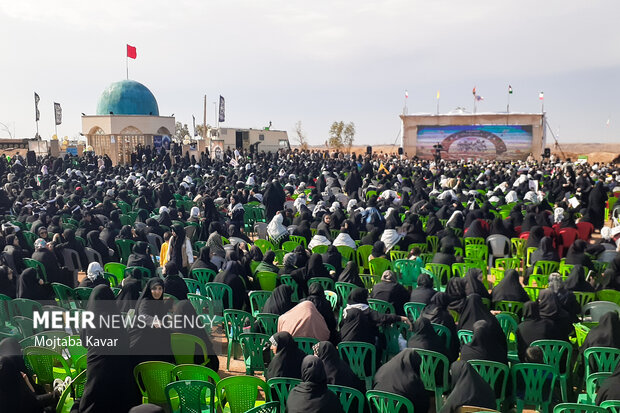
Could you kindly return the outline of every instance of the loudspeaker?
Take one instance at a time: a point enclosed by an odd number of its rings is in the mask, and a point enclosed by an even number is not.
[[[545,148],[544,151],[544,155],[542,155],[546,158],[549,158],[551,154],[550,153],[550,148]]]
[[[404,152],[402,147],[399,147],[398,149],[398,153],[399,155],[403,155],[403,151]]]
[[[367,154],[370,154],[368,155],[372,154],[372,146],[367,146]]]

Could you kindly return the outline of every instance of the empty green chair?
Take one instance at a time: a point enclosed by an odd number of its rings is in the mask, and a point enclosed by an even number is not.
[[[392,267],[396,272],[400,274],[400,278],[399,283],[406,287],[412,287],[417,284],[417,280],[419,275],[421,271],[421,266],[418,260],[399,259],[392,263]]]
[[[199,380],[213,382],[211,383],[215,384],[220,381],[219,375],[213,370],[207,367],[199,365],[193,364],[182,364],[176,366],[171,372],[172,380]]]
[[[516,409],[517,413],[521,413],[526,405],[531,405],[542,413],[548,413],[549,405],[552,401],[553,391],[557,377],[557,371],[554,367],[543,364],[531,363],[520,363],[512,366],[511,371],[511,379],[513,387],[513,395],[516,399]]]
[[[358,390],[350,387],[337,385],[328,384],[328,389],[338,396],[341,405],[345,413],[363,413],[365,404],[365,395]]]
[[[422,312],[426,305],[425,303],[409,302],[408,302],[403,305],[405,314],[409,319],[412,323],[419,318]]]
[[[294,337],[294,341],[297,343],[298,347],[308,355],[314,355],[313,346],[319,343],[317,339],[309,337]]]
[[[331,278],[325,277],[313,277],[308,280],[308,286],[309,286],[314,283],[318,283],[322,286],[324,290],[334,290],[334,282]]]
[[[374,258],[369,261],[369,266],[370,274],[373,275],[381,276],[385,270],[391,270],[391,262],[387,259],[378,257],[380,258]]]
[[[254,245],[258,247],[264,255],[268,250],[272,250],[272,251],[276,249],[273,244],[269,241],[267,240],[258,239],[254,241]]]
[[[369,271],[369,262],[368,258],[372,251],[373,245],[360,245],[356,251],[356,257],[358,266],[361,273],[365,271]]]
[[[59,306],[63,308],[68,310],[72,308],[76,308],[76,305],[73,299],[74,296],[73,289],[61,283],[52,283],[51,285],[56,297],[56,300]]]
[[[282,244],[281,249],[287,252],[292,252],[296,247],[300,245],[300,243],[293,241],[290,240],[283,243]]]
[[[427,263],[424,268],[428,271],[433,275],[434,286],[436,290],[442,289],[442,285],[444,288],[445,286],[452,275],[450,266],[448,265],[436,263]]]
[[[269,291],[259,290],[257,291],[252,291],[249,293],[249,297],[252,314],[253,318],[257,314],[261,312],[266,302],[273,292]]]
[[[36,378],[36,383],[42,386],[47,385],[52,385],[55,378],[59,378],[63,380],[67,377],[72,377],[71,369],[63,357],[60,353],[48,348],[33,346],[24,348],[23,353],[24,357],[27,364],[32,370]],[[54,367],[57,366],[61,368],[60,372],[55,374]]]
[[[342,359],[348,363],[354,373],[362,380],[366,383],[366,387],[369,388],[376,372],[376,350],[375,346],[364,342],[349,341],[339,343],[337,348]],[[369,371],[365,368],[369,366]]]
[[[487,245],[471,244],[465,246],[465,257],[476,260],[487,262],[489,253]],[[473,238],[465,238],[466,241]]]
[[[244,331],[244,327],[251,325],[253,319],[250,313],[239,310],[224,310],[224,324],[226,337],[228,342],[227,359],[227,370],[229,370],[230,358],[234,356],[235,345],[240,346],[240,336]]]
[[[202,365],[206,365],[209,361],[208,351],[205,342],[200,338],[191,334],[179,333],[171,333],[171,348],[176,364],[195,364],[195,359],[196,347],[202,352],[203,360]]]
[[[215,413],[215,403],[207,403],[207,399],[213,400],[215,393],[215,385],[206,381],[196,380],[184,380],[170,383],[165,387],[165,393],[168,404],[172,412],[187,413],[204,413],[206,412]]]
[[[271,401],[271,397],[268,384],[264,381],[254,376],[233,376],[222,379],[218,382],[216,388],[216,395],[219,401],[220,407],[223,411],[227,407],[231,413],[243,413],[252,408],[256,407],[258,396],[258,390],[261,389],[265,395],[265,402]]]
[[[583,351],[585,370],[585,377],[587,377],[594,373],[603,372],[613,372],[620,360],[620,349],[605,347],[590,347]]]
[[[545,364],[552,366],[557,370],[561,388],[562,398],[564,402],[568,401],[568,386],[572,366],[571,361],[572,351],[573,349],[571,344],[565,341],[559,340],[536,340],[529,345],[541,348],[543,352]]]
[[[286,405],[288,396],[293,388],[297,385],[301,383],[301,380],[295,378],[278,377],[274,378],[270,378],[267,382],[272,392],[272,398],[278,401],[280,408],[280,412],[286,412]]]
[[[478,373],[495,391],[496,397],[497,410],[502,411],[501,407],[506,397],[506,391],[508,380],[510,374],[508,366],[502,363],[485,360],[469,360],[468,363],[473,366]]]
[[[366,397],[370,406],[370,411],[373,413],[414,413],[414,407],[411,401],[405,397],[392,393],[375,390],[370,390],[366,392]]]
[[[132,240],[122,239],[117,239],[115,243],[121,262],[126,265],[129,256],[132,252],[132,249],[136,242]]]
[[[106,263],[104,266],[104,272],[112,274],[116,277],[117,281],[117,285],[121,285],[120,284],[125,276],[125,272],[126,266],[124,265],[125,264],[109,262],[111,263]]]
[[[256,275],[262,290],[268,291],[272,291],[275,289],[278,275],[274,272],[268,271],[259,271]]]
[[[218,315],[223,315],[224,309],[232,305],[232,299],[233,295],[231,287],[227,285],[222,283],[210,282],[205,285],[206,296],[210,299],[213,306],[214,313]]]
[[[171,373],[175,366],[170,363],[159,361],[148,361],[138,364],[134,369],[134,377],[143,397],[143,403],[151,403],[163,406],[167,405],[166,387],[172,380],[172,375]]]
[[[448,372],[449,366],[449,362],[446,356],[440,353],[428,350],[418,349],[414,349],[415,352],[419,354],[422,360],[420,368],[420,377],[426,390],[434,392],[435,396],[436,411],[439,412],[443,404],[443,400],[442,397],[443,393],[449,389]]]
[[[239,339],[241,346],[247,375],[254,375],[256,371],[263,372],[266,370],[266,365],[269,360],[264,360],[264,350],[270,347],[270,336],[258,333],[241,333]]]
[[[453,276],[463,278],[471,268],[478,268],[475,264],[471,263],[454,263],[451,267],[452,272]]]

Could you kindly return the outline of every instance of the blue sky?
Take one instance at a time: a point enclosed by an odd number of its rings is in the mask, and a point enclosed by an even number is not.
[[[125,78],[125,43],[137,46],[138,59],[130,62],[130,77],[145,84],[156,96],[162,116],[174,113],[178,121],[190,124],[192,113],[202,122],[203,94],[208,94],[208,123],[213,122],[213,103],[220,93],[227,101],[227,121],[223,126],[262,127],[273,121],[273,128],[287,130],[292,139],[296,121],[301,121],[312,145],[324,142],[332,121],[355,122],[357,144],[392,144],[398,136],[405,89],[409,90],[408,112],[436,112],[436,90],[441,90],[440,112],[446,112],[460,106],[472,110],[472,86],[486,99],[477,106],[479,111],[505,111],[508,84],[512,84],[511,111],[540,112],[539,91],[545,92],[545,106],[553,131],[559,131],[560,142],[615,142],[620,134],[620,35],[616,21],[620,13],[620,3],[612,0],[577,2],[523,0],[518,2],[435,0],[333,1],[235,0],[124,1],[88,2],[77,0],[58,1],[6,0],[0,2],[0,53],[3,62],[0,79],[0,121],[15,130],[17,137],[34,135],[33,91],[40,94],[40,133],[47,138],[54,133],[52,102],[63,104],[63,124],[59,126],[59,136],[76,136],[80,130],[80,113],[94,114],[99,95],[109,83]]]

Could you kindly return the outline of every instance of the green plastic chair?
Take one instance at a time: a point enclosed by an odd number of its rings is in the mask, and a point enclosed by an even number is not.
[[[372,275],[360,275],[360,278],[365,288],[369,290],[369,292],[370,292],[380,279],[380,276]]]
[[[343,258],[343,260],[347,261],[347,262],[355,259],[355,249],[352,248],[347,246],[339,246],[335,247],[337,248]]]
[[[56,341],[56,339],[62,340],[66,338],[70,335],[64,331],[44,331],[30,336],[23,339],[19,342],[20,346],[24,349],[28,347],[35,347],[39,339],[48,340],[52,340],[52,345],[50,346],[45,345],[45,348],[49,349],[61,354],[64,348],[60,341]]]
[[[593,405],[576,403],[562,403],[555,406],[552,413],[608,413],[607,409],[601,406],[597,406]]]
[[[270,291],[259,290],[257,291],[251,291],[249,294],[250,304],[253,318],[259,313],[263,311],[262,310],[266,302],[273,292]]]
[[[356,251],[356,255],[357,262],[360,272],[369,271],[369,262],[368,258],[372,251],[373,245],[360,245]]]
[[[473,340],[473,331],[464,329],[458,331],[457,334],[459,341],[460,345],[462,346],[469,343]]]
[[[334,288],[334,282],[331,278],[325,277],[313,277],[308,280],[308,286],[309,286],[314,283],[318,283],[322,286],[324,290],[333,290]]]
[[[204,287],[207,283],[212,282],[216,275],[214,271],[209,269],[195,269],[190,272],[190,277],[195,279]]]
[[[73,290],[77,306],[80,308],[84,309],[87,307],[88,301],[93,290],[93,288],[87,287],[78,287]]]
[[[24,258],[23,260],[24,264],[27,268],[32,268],[36,270],[39,278],[42,279],[46,282],[47,282],[47,276],[46,271],[44,265],[40,262],[36,260],[28,258]]]
[[[452,274],[453,276],[462,278],[466,275],[469,270],[470,269],[474,268],[478,268],[475,264],[471,263],[455,263],[451,265]]]
[[[449,348],[450,346],[451,341],[452,337],[451,336],[451,332],[449,328],[443,325],[435,323],[431,323],[432,326],[437,335],[445,340],[446,348]]]
[[[485,245],[485,239],[481,237],[466,237],[465,239],[464,237],[464,242],[465,248],[470,245]]]
[[[606,290],[601,290],[596,293],[596,299],[599,301],[607,301],[615,303],[619,305],[620,305],[620,291],[613,290],[609,289],[604,289]]]
[[[315,254],[322,254],[326,253],[329,246],[325,245],[316,245],[316,246],[312,248],[312,253]]]
[[[526,239],[518,238],[511,238],[511,256],[520,260],[521,261],[523,261],[525,254],[525,248],[527,241]]]
[[[24,348],[23,353],[24,357],[27,364],[36,377],[36,383],[40,385],[52,385],[55,378],[60,378],[64,380],[66,376],[73,377],[70,367],[66,361],[60,353],[48,348],[33,346]],[[55,365],[61,368],[61,375],[55,374],[54,369]]]
[[[426,251],[433,254],[438,252],[439,246],[439,238],[436,236],[427,236],[426,241],[426,247],[427,245]]]
[[[586,378],[586,394],[579,394],[578,398],[577,400],[579,404],[594,404],[597,396],[598,391],[603,383],[613,374],[609,372],[600,372],[596,373],[593,373]]]
[[[297,246],[302,245],[299,243],[291,240],[283,242],[281,248],[281,249],[287,252],[292,252]]]
[[[608,413],[620,413],[620,400],[608,400],[601,403],[600,406],[601,407],[606,409]]]
[[[405,314],[412,323],[416,321],[420,316],[423,310],[427,305],[424,303],[412,302],[408,302],[404,304],[404,310]]]
[[[573,293],[575,296],[578,302],[582,308],[587,304],[594,301],[597,294],[593,293],[583,292],[577,292],[577,291]]]
[[[309,337],[294,337],[294,341],[298,344],[298,346],[302,351],[308,355],[314,355],[313,346],[319,343],[317,339]]]
[[[298,302],[299,300],[298,285],[296,281],[289,275],[283,275],[281,276],[280,277],[280,282],[285,285],[289,285],[293,289],[293,293],[291,297],[292,302]]]
[[[125,267],[124,272],[124,274],[123,274],[125,278],[129,277],[134,271],[138,271],[140,275],[139,276],[143,281],[149,279],[153,277],[153,273],[148,269],[144,267],[138,266],[134,266],[130,267]]]
[[[620,360],[620,349],[605,347],[590,347],[584,351],[585,377],[587,377],[594,373],[603,372],[613,372]]]
[[[445,289],[445,286],[452,275],[450,266],[448,265],[436,263],[429,263],[424,266],[425,270],[429,271],[433,276],[434,285],[435,289],[439,291],[443,286]]]
[[[494,303],[494,309],[504,312],[508,312],[512,313],[517,314],[520,320],[523,313],[523,303],[521,302],[504,300],[500,301]]]
[[[366,397],[370,406],[370,411],[373,413],[414,413],[414,406],[410,400],[402,396],[392,393],[375,390],[370,390],[366,392]]]
[[[470,244],[465,246],[465,257],[481,261],[488,262],[488,256],[489,254],[487,245]],[[472,238],[465,238],[466,241]]]
[[[280,408],[280,404],[281,403],[273,401],[275,402],[269,402],[255,407],[246,411],[246,413],[277,413],[281,411]]]
[[[271,390],[272,395],[272,399],[276,400],[279,405],[281,412],[286,412],[286,405],[288,397],[292,389],[297,385],[301,383],[301,380],[295,378],[277,377],[275,378],[270,378],[267,382]]]
[[[253,376],[235,376],[222,379],[217,383],[216,390],[216,395],[219,401],[220,407],[223,412],[227,405],[231,413],[245,413],[250,409],[256,407],[258,395],[258,390],[262,389],[265,395],[265,402],[271,402],[271,396],[268,385],[265,381]]]
[[[538,260],[534,265],[533,274],[542,274],[547,276],[554,272],[558,271],[559,267],[559,263],[554,261]]]
[[[539,248],[535,247],[527,247],[526,252],[526,262],[525,266],[528,267],[532,266],[531,261],[531,255]]]
[[[115,241],[115,244],[120,257],[121,263],[126,265],[128,258],[132,251],[133,246],[137,243],[135,241],[131,240],[120,239]]]
[[[498,411],[502,411],[501,407],[506,397],[506,391],[508,380],[510,374],[508,366],[502,363],[484,360],[469,360],[468,363],[473,366],[480,376],[494,389],[496,396],[496,405]]]
[[[276,249],[273,244],[270,241],[266,240],[258,239],[254,241],[254,245],[258,247],[264,255],[268,250],[274,250]]]
[[[343,307],[346,306],[348,298],[349,295],[352,290],[358,287],[357,285],[351,283],[341,282],[336,282],[335,285],[335,289],[340,299],[340,301]]]
[[[371,309],[378,312],[382,314],[396,314],[394,306],[390,303],[386,301],[378,299],[372,299],[368,298],[368,304]]]
[[[22,298],[15,298],[9,302],[9,313],[12,319],[16,316],[20,316],[25,317],[32,319],[34,318],[34,312],[42,312],[43,310],[42,305],[38,302],[33,300]]]
[[[345,386],[336,385],[328,384],[328,389],[337,395],[339,399],[341,405],[345,413],[355,413],[356,410],[359,413],[363,413],[365,404],[365,398],[364,394],[357,389]]]
[[[171,372],[172,380],[198,380],[207,381],[215,384],[220,381],[219,375],[213,370],[207,367],[194,364],[182,364],[176,366]]]
[[[376,350],[375,346],[364,342],[351,341],[347,342],[341,342],[337,347],[341,358],[348,363],[354,373],[362,380],[366,383],[366,387],[370,389],[376,370]],[[368,364],[370,371],[365,370]]]
[[[504,257],[506,258],[497,258],[495,261],[495,267],[497,268],[501,268],[505,270],[512,269],[517,269],[520,267],[521,263],[519,258],[508,258]]]
[[[511,377],[513,388],[513,395],[516,399],[516,409],[517,413],[522,413],[523,409],[525,405],[533,405],[536,409],[542,413],[548,413],[549,405],[552,401],[553,391],[557,377],[557,371],[554,367],[543,364],[531,363],[520,363],[512,366],[511,371]]]
[[[324,290],[324,294],[326,298],[330,303],[333,312],[337,309],[338,305],[338,296],[335,291],[328,290]]]
[[[536,301],[538,298],[540,291],[544,289],[543,287],[542,287],[523,286],[524,289],[532,301]]]
[[[275,272],[267,271],[259,271],[256,275],[262,290],[269,291],[273,291],[276,286],[278,276]]]
[[[172,375],[171,373],[175,366],[170,363],[159,361],[148,361],[138,364],[134,369],[134,377],[143,397],[143,403],[151,403],[163,406],[167,404],[166,387],[172,380]]]
[[[413,244],[409,244],[407,248],[407,251],[411,251],[412,249],[417,247],[421,252],[422,253],[426,253],[427,251],[427,244],[425,243],[411,243]]]
[[[87,376],[87,372],[85,371],[80,372],[63,391],[60,397],[56,407],[56,413],[69,413],[72,407],[76,400],[82,397],[83,392],[86,381]]]
[[[419,258],[422,259],[424,265],[431,263],[432,263],[433,257],[434,257],[434,253],[424,253],[420,254]]]
[[[419,354],[422,360],[420,368],[420,377],[427,391],[433,391],[435,395],[436,412],[439,412],[443,404],[443,400],[442,396],[445,391],[449,389],[449,380],[448,376],[449,362],[446,356],[440,353],[428,350],[418,349],[417,348],[412,350]]]
[[[300,245],[303,245],[305,249],[306,247],[307,249],[307,241],[304,236],[289,235],[289,240],[295,242]]]
[[[190,293],[195,294],[193,293],[205,295],[205,291],[203,290],[203,286],[196,280],[188,278],[182,278],[185,283]]]
[[[391,262],[387,259],[378,257],[380,258],[374,258],[369,261],[369,269],[371,275],[376,275],[381,276],[385,270],[391,270]]]
[[[67,310],[77,308],[76,304],[73,300],[74,296],[73,289],[63,284],[59,283],[52,283],[51,285],[53,290],[55,294],[58,305]]]
[[[176,364],[194,364],[195,356],[197,347],[202,351],[203,361],[202,365],[206,365],[209,361],[208,351],[205,342],[198,337],[190,334],[180,333],[171,333],[171,348]]]
[[[165,393],[168,404],[172,412],[189,413],[202,413],[206,412],[215,413],[215,407],[214,403],[206,403],[207,398],[213,399],[215,392],[215,385],[206,381],[196,380],[185,380],[169,383],[165,388]]]
[[[392,262],[401,259],[407,259],[409,252],[407,251],[402,251],[393,249],[389,251],[390,255],[390,259]]]
[[[266,365],[269,360],[264,360],[264,350],[270,347],[270,336],[265,334],[255,333],[240,333],[239,339],[241,346],[247,375],[253,375],[257,371],[264,372],[266,369]]]
[[[581,347],[590,330],[590,327],[580,323],[575,323],[573,324],[575,331],[576,343],[578,347]]]
[[[517,349],[516,336],[516,332],[518,328],[518,323],[513,314],[505,313],[500,313],[495,316],[499,323],[506,337],[508,347],[509,355],[512,351],[514,353]]]
[[[564,402],[568,402],[568,386],[571,370],[572,347],[570,343],[560,340],[536,340],[529,345],[541,348],[543,352],[545,364],[552,366],[557,370],[560,382],[562,397]]]
[[[112,274],[116,277],[117,281],[117,285],[120,285],[125,275],[125,273],[126,265],[120,263],[110,262],[111,263],[106,263],[104,266],[104,272]]]
[[[213,306],[214,313],[218,315],[223,315],[224,309],[232,305],[232,299],[233,295],[231,287],[227,285],[222,283],[210,282],[205,285],[206,297],[210,298]]]
[[[226,337],[228,342],[227,359],[227,369],[229,372],[230,359],[233,355],[235,345],[240,346],[240,336],[244,331],[244,327],[251,325],[253,320],[251,314],[240,310],[224,310],[224,320]]]
[[[20,316],[15,316],[11,318],[11,324],[17,328],[20,337],[15,338],[23,338],[33,336],[39,329],[35,330],[34,325],[34,321],[32,318]]]
[[[69,354],[70,359],[74,366],[79,359],[87,354],[87,349],[82,345],[78,345],[78,339],[80,339],[80,335],[74,335],[67,337],[70,339],[69,342],[70,343],[66,348]]]
[[[400,274],[400,278],[399,283],[406,287],[412,287],[417,284],[417,280],[419,275],[421,271],[421,266],[419,260],[398,259],[392,263],[392,269]]]
[[[256,320],[262,328],[265,333],[271,337],[273,335],[277,333],[277,328],[279,315],[266,313],[260,313],[256,315]]]

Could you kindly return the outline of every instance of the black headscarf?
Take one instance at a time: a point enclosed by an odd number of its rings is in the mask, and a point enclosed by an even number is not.
[[[168,295],[169,294],[175,297],[179,300],[186,300],[189,290],[186,284],[182,278],[176,273],[167,274],[164,280],[164,289]]]
[[[7,296],[11,298],[16,298],[16,282],[15,277],[9,281],[9,273],[10,269],[6,266],[0,266],[0,293]]]
[[[371,255],[375,258],[381,257],[385,256],[385,246],[384,242],[380,241],[376,241],[373,245]]]
[[[543,339],[555,339],[556,335],[552,320],[541,318],[539,312],[539,306],[538,302],[527,301],[524,305],[523,316],[523,320],[519,325],[516,334],[519,359],[524,362],[525,358],[525,352],[532,342]]]
[[[219,368],[219,360],[215,352],[211,341],[204,328],[194,327],[181,328],[173,329],[173,332],[188,334],[191,334],[203,340],[206,346],[209,357],[209,360],[206,366],[217,372]],[[197,313],[189,300],[183,299],[174,304],[173,310],[174,316],[185,317],[194,321],[197,317]],[[196,354],[194,358],[194,364],[202,364],[204,361],[202,354]]]
[[[124,279],[121,291],[116,298],[118,308],[120,312],[127,313],[130,309],[135,308],[136,302],[140,296],[141,290],[141,280],[130,277]]]
[[[373,390],[385,391],[405,397],[413,403],[415,412],[427,412],[429,408],[429,396],[420,377],[420,368],[422,361],[420,356],[412,349],[407,348],[403,350],[382,366],[378,370],[375,375],[374,380]]]
[[[515,269],[506,270],[504,278],[494,287],[491,293],[491,300],[495,303],[501,301],[511,301],[526,302],[530,300],[529,296],[525,291],[519,280],[519,275]]]
[[[540,226],[534,226],[531,230],[528,237],[526,244],[526,248],[534,247],[537,248],[540,246],[540,243],[544,236],[544,229]]]
[[[445,340],[438,336],[433,327],[429,319],[420,316],[413,324],[413,334],[409,339],[407,343],[407,347],[434,351],[443,354],[447,357],[451,358],[445,344]]]
[[[270,342],[277,347],[276,353],[265,372],[265,378],[268,379],[276,377],[285,377],[301,379],[301,367],[303,359],[306,355],[297,345],[290,333],[286,332],[278,332],[271,337]]]
[[[594,288],[586,281],[585,276],[585,270],[582,265],[576,264],[571,271],[564,283],[565,288],[571,291],[576,292],[594,292]]]
[[[170,257],[170,261],[175,262],[179,268],[183,267],[183,253],[182,249],[185,242],[186,236],[184,228],[180,225],[177,224],[172,226],[172,231],[176,236],[170,238],[169,244]]]
[[[483,228],[481,220],[476,219],[471,223],[466,232],[464,236],[466,238],[470,238],[474,237],[478,238],[482,238],[486,239],[487,235],[487,231]]]
[[[40,285],[37,276],[37,271],[32,268],[27,268],[17,277],[16,296],[18,298],[25,298],[33,300],[42,300],[48,297],[48,291],[44,286]]]
[[[291,309],[294,305],[291,300],[291,296],[293,292],[292,286],[284,285],[280,285],[274,289],[272,293],[265,303],[262,312],[267,313],[281,315],[285,313]]]
[[[467,361],[470,360],[484,360],[500,362],[504,364],[508,364],[507,354],[502,347],[496,344],[497,335],[491,324],[484,320],[479,320],[474,323],[473,328],[473,338],[471,342],[464,345],[461,350],[461,360]]]
[[[531,262],[532,266],[538,261],[544,260],[547,261],[554,261],[558,262],[560,259],[557,252],[553,247],[553,240],[549,237],[543,237],[541,241],[538,249],[532,253],[531,258]]]
[[[433,287],[434,284],[433,281],[429,275],[425,273],[420,273],[417,280],[417,287],[411,291],[411,293],[409,301],[414,302],[423,303],[428,305],[431,301],[432,297],[436,294],[436,292]]]
[[[600,317],[599,324],[591,329],[586,338],[581,348],[582,351],[591,347],[608,347],[620,349],[620,320],[618,314],[612,310]]]
[[[450,371],[452,386],[452,390],[445,402],[439,413],[458,413],[462,406],[473,406],[495,410],[496,408],[495,392],[490,386],[477,372],[474,367],[465,361],[459,360],[451,366]]]
[[[286,411],[292,413],[307,413],[344,412],[338,397],[331,391],[327,387],[327,380],[323,362],[317,356],[306,356],[303,360],[301,367],[301,375],[302,382],[293,388],[289,394],[286,405],[287,405]]]
[[[335,245],[330,245],[328,248],[326,253],[322,255],[323,263],[329,264],[335,267],[336,274],[339,274],[342,270],[342,256]]]
[[[359,269],[357,263],[354,261],[349,261],[342,272],[340,274],[338,278],[338,282],[345,282],[349,283],[354,284],[362,288],[364,285],[359,275]]]
[[[335,346],[329,341],[319,342],[316,354],[323,362],[327,378],[327,383],[337,385],[351,387],[356,389],[363,393],[366,391],[365,385],[351,369],[348,363],[341,359]]]
[[[28,387],[20,371],[13,361],[11,357],[1,356],[0,359],[0,404],[4,411],[11,412],[39,413],[43,411],[43,407],[38,401],[35,394]]]
[[[593,267],[592,263],[590,259],[586,254],[587,243],[583,240],[577,238],[568,250],[565,261],[566,264],[575,265],[585,266],[589,268]]]
[[[484,298],[490,298],[490,296],[487,289],[482,282],[481,279],[483,277],[483,273],[481,269],[477,268],[470,268],[463,279],[463,283],[466,297],[472,294],[477,294]]]
[[[565,310],[563,310],[556,294],[552,290],[547,288],[539,293],[538,301],[539,305],[539,313],[541,318],[553,321],[555,336],[559,339],[567,340],[569,334],[572,330],[572,324],[570,320],[569,315]]]
[[[327,269],[323,264],[323,260],[321,254],[316,254],[316,253],[311,256],[307,266],[307,279],[315,277],[330,277],[329,271]]]

